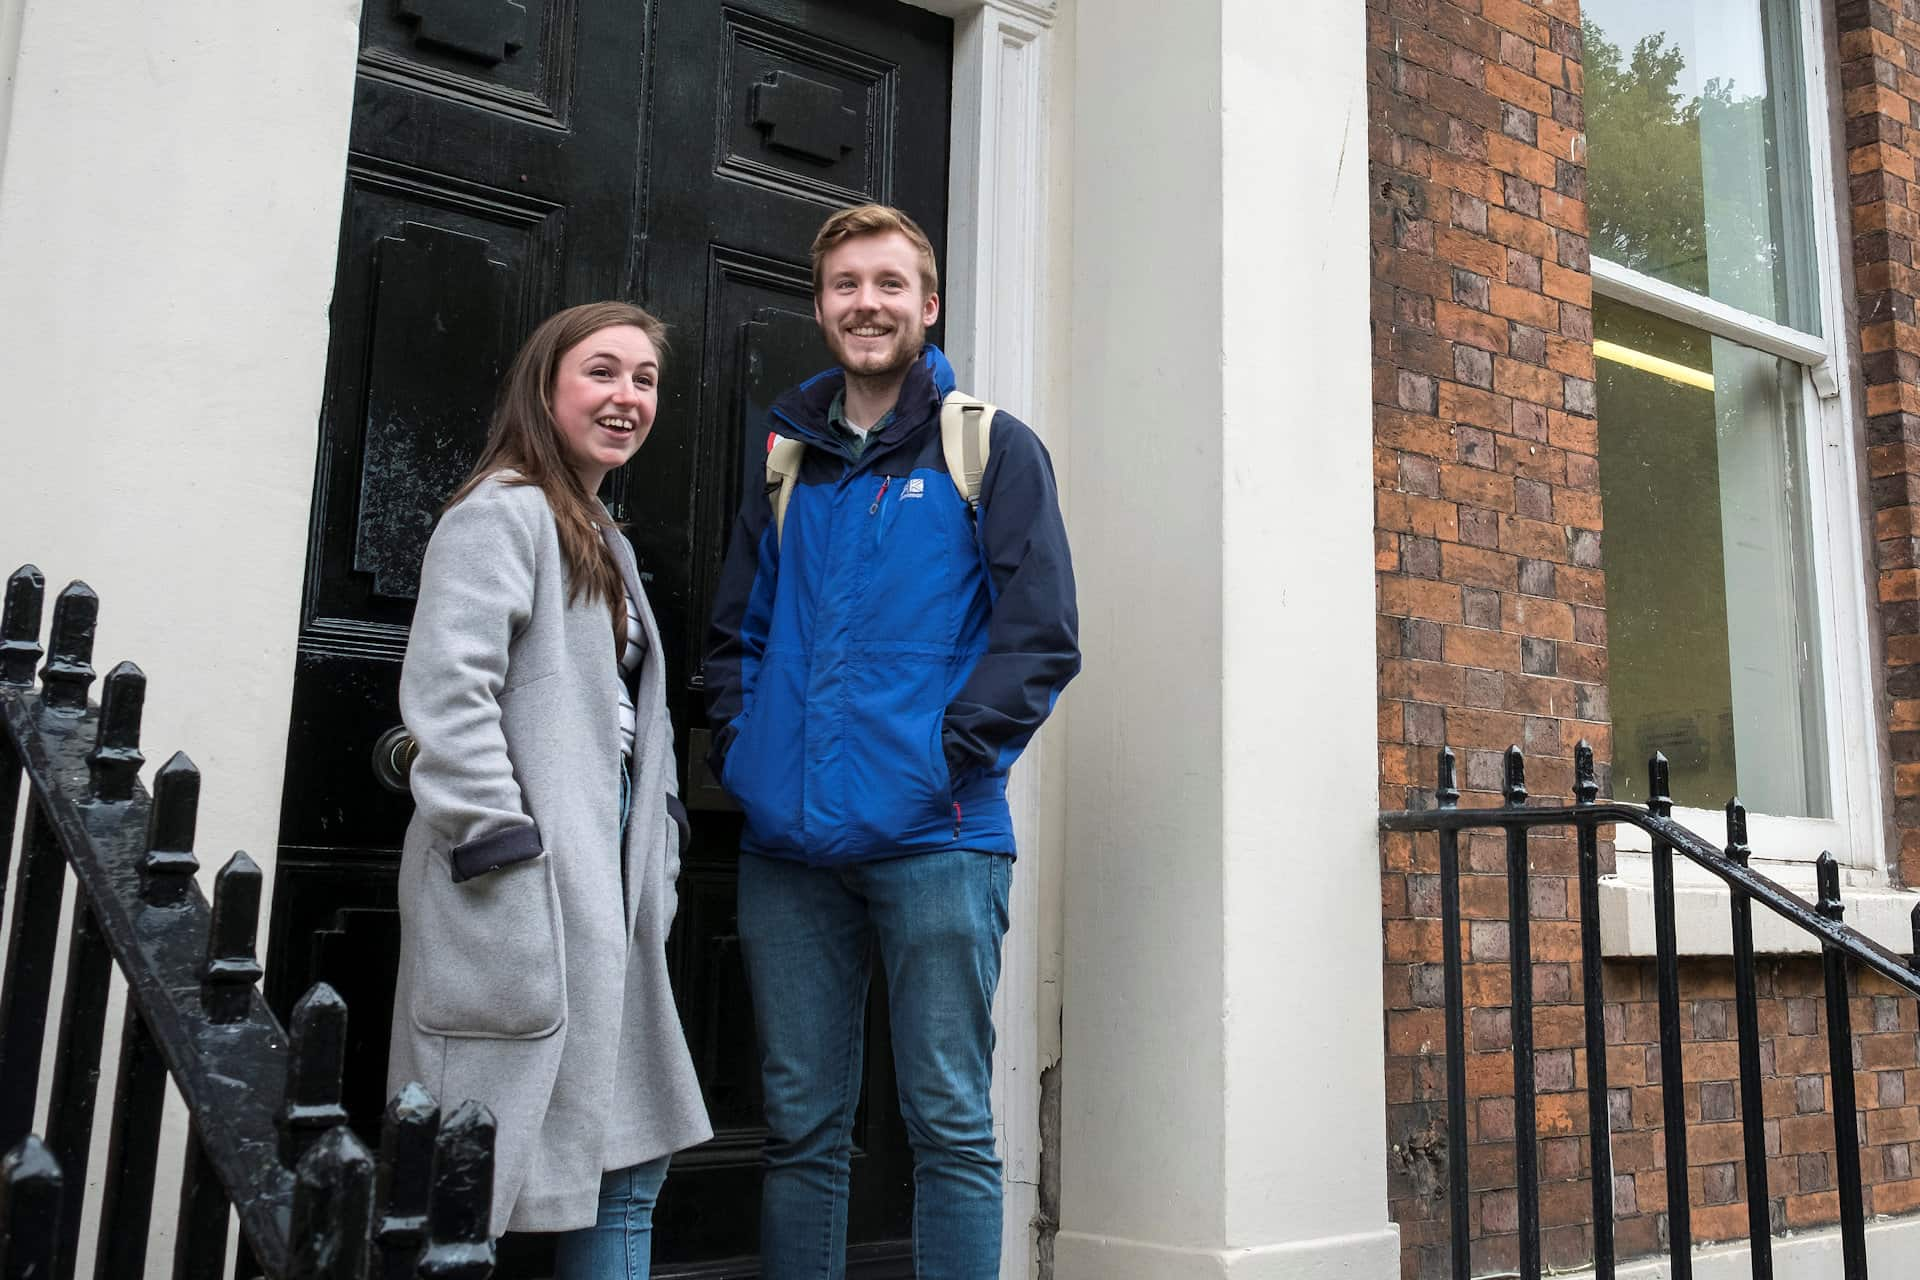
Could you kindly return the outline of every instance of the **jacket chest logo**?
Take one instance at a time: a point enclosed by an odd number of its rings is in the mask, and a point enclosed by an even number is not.
[[[900,501],[924,497],[925,491],[925,481],[923,477],[913,477],[908,479],[902,491]]]

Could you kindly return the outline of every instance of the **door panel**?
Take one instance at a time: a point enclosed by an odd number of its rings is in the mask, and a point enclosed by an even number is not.
[[[867,199],[899,204],[921,221],[943,256],[951,49],[951,21],[891,0],[742,6],[663,5],[656,37],[657,97],[663,101],[707,101],[712,122],[690,134],[711,144],[656,145],[651,156],[643,295],[679,325],[671,367],[663,383],[662,421],[675,447],[632,467],[636,484],[663,495],[707,489],[686,522],[636,521],[631,534],[644,564],[660,576],[654,599],[688,653],[700,653],[711,590],[742,484],[752,483],[764,457],[766,422],[738,393],[750,382],[774,393],[831,362],[813,326],[809,244],[822,219],[835,208]],[[741,328],[766,308],[806,323],[768,319],[794,347],[753,349],[774,362],[751,374]]]
[[[440,507],[477,457],[500,378],[516,344],[544,314],[577,301],[629,296],[670,324],[659,419],[646,448],[602,492],[629,529],[660,623],[684,789],[697,809],[668,960],[717,1139],[677,1159],[656,1218],[655,1258],[662,1276],[754,1276],[762,1130],[757,1056],[732,907],[739,820],[701,768],[699,655],[725,541],[741,494],[762,481],[766,409],[776,393],[829,363],[812,321],[809,241],[831,209],[868,198],[903,204],[943,244],[952,33],[949,20],[891,0],[372,0],[364,14],[296,675],[269,958],[269,995],[283,1015],[310,982],[326,978],[348,993],[353,1016],[348,1092],[354,1122],[371,1134],[378,1123],[397,931],[392,878],[410,802],[374,784],[373,743],[399,720],[394,696],[425,543]],[[851,1275],[910,1275],[911,1163],[894,1095],[882,992],[876,982],[850,1214]],[[527,1238],[503,1248],[501,1276],[545,1275],[546,1242]]]

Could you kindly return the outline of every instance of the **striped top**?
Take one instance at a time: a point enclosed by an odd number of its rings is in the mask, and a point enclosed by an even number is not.
[[[636,675],[646,655],[647,646],[635,599],[629,594],[625,600],[626,636],[619,655],[619,702],[620,742],[623,755],[632,756],[635,744],[636,718],[632,692],[637,682]]]

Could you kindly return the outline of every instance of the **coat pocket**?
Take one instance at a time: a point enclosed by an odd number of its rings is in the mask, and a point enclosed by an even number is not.
[[[855,699],[868,711],[845,740],[846,767],[833,778],[834,794],[846,813],[845,828],[854,847],[868,851],[927,848],[954,838],[954,798],[941,744],[946,701],[946,665],[914,649],[906,649],[862,663]]]
[[[470,1038],[537,1039],[553,1033],[565,1020],[565,984],[560,909],[550,853],[545,853],[456,884],[442,863],[444,855],[435,850],[420,890],[419,910],[409,925],[417,930],[409,1009],[416,1028],[431,1034]]]
[[[721,783],[742,809],[750,836],[766,842],[797,846],[802,839],[800,801],[801,793],[800,728],[785,734],[773,733],[767,725],[766,695],[762,691],[754,709],[747,714],[726,756]],[[798,708],[797,699],[786,705]]]

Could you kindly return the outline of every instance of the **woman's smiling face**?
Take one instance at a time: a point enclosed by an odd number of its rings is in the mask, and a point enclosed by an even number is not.
[[[551,408],[563,456],[590,493],[597,491],[607,472],[627,463],[647,437],[657,408],[659,356],[651,339],[638,326],[614,325],[597,331],[560,355],[550,393]]]

